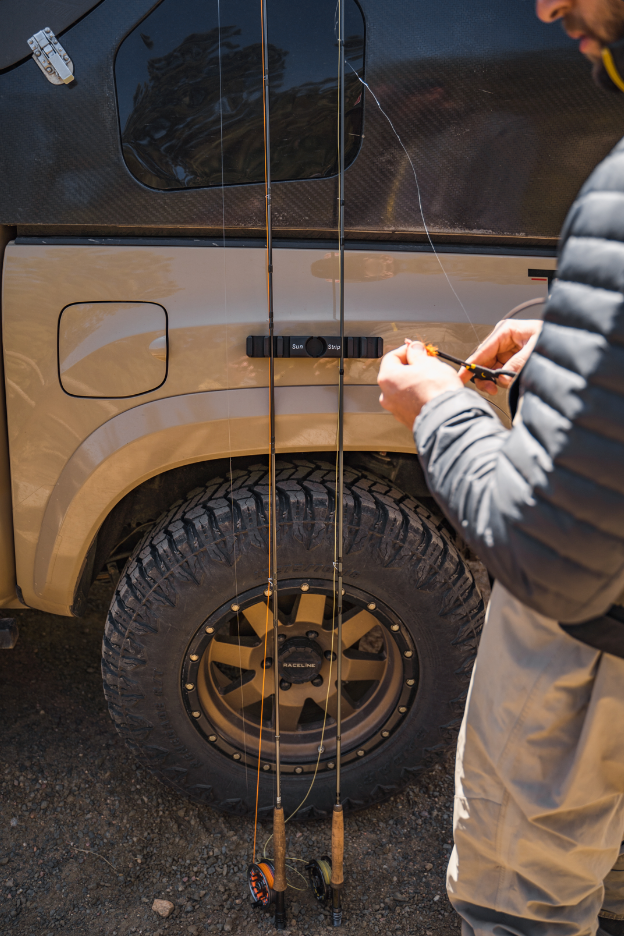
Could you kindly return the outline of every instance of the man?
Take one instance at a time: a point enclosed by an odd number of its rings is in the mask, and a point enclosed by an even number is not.
[[[472,358],[481,364],[519,371],[519,407],[511,431],[504,428],[484,400],[463,385],[470,377],[429,356],[418,341],[384,357],[379,377],[382,404],[413,430],[428,483],[440,506],[496,579],[460,734],[456,769],[455,844],[447,875],[449,898],[462,918],[463,936],[588,936],[595,933],[624,934],[624,860],[619,857],[624,828],[624,609],[619,607],[624,584],[624,145],[620,143],[588,180],[570,212],[562,234],[558,272],[543,322],[501,322]],[[618,60],[619,41],[624,37],[623,0],[537,0],[537,14],[545,23],[560,19],[594,65],[595,77],[604,84]],[[494,394],[494,384],[481,384],[482,389]]]

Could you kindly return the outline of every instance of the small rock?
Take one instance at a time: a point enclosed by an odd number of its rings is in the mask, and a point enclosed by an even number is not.
[[[189,926],[187,931],[190,935],[191,936],[198,936],[199,932],[200,932],[199,927],[195,925],[190,925],[192,926]]]
[[[426,863],[424,867],[426,871],[432,870],[433,866],[434,865],[430,863]]]
[[[7,856],[0,858],[0,866],[3,866],[9,863],[9,857]]]
[[[232,930],[232,922],[229,918],[225,920],[223,927],[223,931],[226,932],[231,932]]]
[[[13,888],[14,886],[14,880],[12,879],[10,879],[5,882],[5,886],[8,888]]]
[[[291,905],[290,910],[293,916],[297,916],[300,912],[301,908],[299,904],[295,902]]]
[[[154,899],[152,906],[152,910],[156,912],[161,918],[168,918],[174,910],[174,905],[171,901],[160,899]]]

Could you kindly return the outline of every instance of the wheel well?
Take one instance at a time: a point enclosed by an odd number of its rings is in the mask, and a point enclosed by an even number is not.
[[[98,576],[104,575],[116,582],[128,558],[138,543],[161,515],[175,506],[177,502],[183,503],[195,489],[203,487],[212,479],[219,476],[228,477],[230,473],[267,461],[267,456],[252,455],[243,457],[218,459],[184,465],[152,477],[126,494],[106,517],[89,549],[76,591],[72,611],[76,616],[84,613],[89,587]],[[420,501],[433,514],[442,518],[439,508],[428,491],[420,463],[416,454],[385,452],[345,452],[345,465],[377,476]],[[278,463],[293,458],[333,460],[333,452],[304,452],[278,456]]]

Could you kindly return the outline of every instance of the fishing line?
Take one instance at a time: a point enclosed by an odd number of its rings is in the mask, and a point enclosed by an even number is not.
[[[480,341],[478,333],[443,264],[432,240],[424,213],[421,194],[421,190],[415,166],[409,153],[390,118],[381,105],[377,97],[368,84],[357,72],[347,60],[346,63],[361,84],[369,91],[382,114],[386,119],[406,156],[410,164],[416,185],[419,208],[425,232],[431,249],[450,288],[461,308],[479,343]]]

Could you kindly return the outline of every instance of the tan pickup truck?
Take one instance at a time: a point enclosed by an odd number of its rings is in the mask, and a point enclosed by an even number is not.
[[[2,225],[2,328],[6,431],[0,435],[0,604],[5,610],[27,606],[72,618],[83,614],[92,581],[108,577],[115,589],[103,634],[103,680],[112,718],[139,760],[186,796],[241,815],[254,809],[256,770],[260,770],[260,810],[269,809],[273,797],[272,667],[279,666],[285,808],[297,806],[316,777],[302,815],[323,815],[332,804],[337,686],[331,680],[338,363],[315,338],[337,336],[336,169],[336,54],[332,0],[269,0],[276,333],[305,340],[306,356],[280,356],[276,364],[279,616],[279,660],[265,654],[268,547],[268,360],[249,354],[248,337],[267,335],[258,3],[245,0],[77,1],[52,14],[41,0],[19,5],[15,7],[0,55],[0,221]],[[464,358],[509,308],[546,292],[555,272],[557,230],[583,178],[621,134],[619,104],[590,86],[569,42],[535,21],[529,4],[476,0],[472,4],[353,0],[348,5],[346,335],[381,340],[386,351],[415,336]],[[376,342],[355,342],[346,370],[345,593],[343,719],[344,797],[350,809],[386,798],[448,749],[457,731],[484,609],[466,550],[444,521],[424,484],[411,435],[378,404]]]

